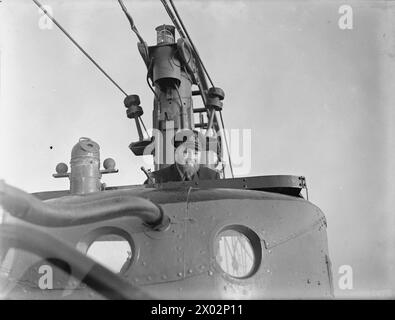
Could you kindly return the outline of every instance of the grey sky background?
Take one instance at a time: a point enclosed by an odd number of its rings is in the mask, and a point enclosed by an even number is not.
[[[280,174],[304,175],[307,179],[310,200],[322,209],[328,219],[328,237],[336,297],[395,297],[395,264],[394,173],[395,31],[395,1],[302,1],[174,1],[216,85],[225,90],[224,115],[226,128],[252,129],[252,158],[250,176]],[[68,189],[68,180],[52,178],[57,162],[69,162],[71,147],[83,136],[90,137],[101,145],[101,158],[114,157],[120,174],[103,177],[103,181],[110,185],[140,184],[146,178],[139,168],[146,164],[128,149],[129,142],[137,141],[136,125],[126,118],[123,102],[124,97],[70,42],[55,26],[50,30],[39,29],[39,20],[42,14],[31,0],[4,0],[0,5],[1,102],[0,113],[0,177],[10,183],[29,192]],[[151,127],[152,94],[145,81],[146,69],[136,47],[136,40],[116,0],[76,1],[46,0],[42,4],[51,6],[54,16],[63,26],[129,94],[139,94],[145,111],[143,118],[147,126]],[[156,44],[155,26],[171,22],[159,1],[138,1],[124,0],[141,34],[149,44]],[[341,30],[338,26],[339,6],[348,3],[353,9],[353,30]],[[353,269],[354,290],[340,290],[338,284],[340,265],[350,265]]]

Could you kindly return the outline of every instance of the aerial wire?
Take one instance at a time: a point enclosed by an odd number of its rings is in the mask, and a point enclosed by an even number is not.
[[[93,63],[107,78],[109,80],[126,96],[129,96],[100,66],[72,37],[57,21],[37,0],[32,0],[44,13],[58,28],[62,31],[77,48]],[[146,133],[148,137],[149,136],[144,124],[144,123],[141,117],[139,117],[142,123]]]
[[[169,7],[166,1],[167,0],[161,0],[161,2],[163,5],[170,18],[172,21],[178,32],[182,38],[186,38],[186,37],[183,31],[175,17],[173,13]]]
[[[124,4],[122,0],[118,0],[118,2],[120,5],[130,24],[132,31],[135,32],[136,35],[141,43],[145,43],[145,42],[138,31],[137,28],[134,23],[133,19],[127,10],[125,5]]]
[[[110,77],[98,64],[70,35],[56,20],[56,19],[52,17],[44,7],[36,0],[32,0],[44,13],[71,41],[95,66],[120,90],[125,96],[128,96],[128,94]]]

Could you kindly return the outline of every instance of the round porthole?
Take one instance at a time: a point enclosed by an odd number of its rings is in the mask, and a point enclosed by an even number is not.
[[[86,252],[86,255],[115,273],[123,273],[129,266],[132,260],[133,255],[133,251],[130,242],[123,237],[117,234],[105,234],[107,235],[102,235],[95,239],[89,246]]]
[[[261,255],[261,250],[259,238],[253,231],[243,226],[229,226],[218,233],[218,234],[215,240],[215,254],[216,260],[221,269],[227,274],[235,278],[243,278],[251,276],[256,271],[259,266]]]

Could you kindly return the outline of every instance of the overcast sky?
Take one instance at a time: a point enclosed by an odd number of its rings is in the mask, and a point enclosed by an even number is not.
[[[394,296],[395,278],[394,162],[395,42],[395,2],[373,1],[174,1],[216,85],[224,89],[226,94],[223,113],[227,129],[250,129],[252,137],[252,163],[248,176],[282,174],[303,175],[307,178],[310,200],[322,209],[328,219],[328,238],[336,296],[341,297]],[[122,95],[70,42],[54,25],[52,29],[40,29],[42,14],[31,0],[4,0],[0,5],[1,51],[0,178],[29,192],[68,189],[68,180],[52,178],[57,162],[69,162],[71,147],[83,136],[90,137],[101,145],[101,158],[114,157],[120,174],[103,176],[103,181],[110,185],[140,184],[145,178],[139,167],[146,164],[128,149],[129,143],[138,139],[134,123],[126,118]],[[128,94],[139,94],[145,111],[144,122],[151,127],[152,94],[145,82],[146,68],[136,48],[137,39],[132,32],[116,0],[78,1],[44,0],[43,4],[49,5],[54,16],[121,86]],[[155,26],[171,22],[159,1],[138,1],[124,0],[141,34],[149,44],[156,44]],[[341,265],[351,265],[354,273],[354,290],[341,291],[337,284],[339,277],[338,270]],[[340,16],[337,9],[345,3],[351,5],[353,12],[353,30],[340,30],[338,23]]]

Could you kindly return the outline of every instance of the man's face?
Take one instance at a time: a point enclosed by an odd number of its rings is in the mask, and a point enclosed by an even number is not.
[[[192,177],[198,170],[200,164],[201,152],[192,148],[185,146],[182,145],[176,149],[175,159],[179,167],[188,177]]]

